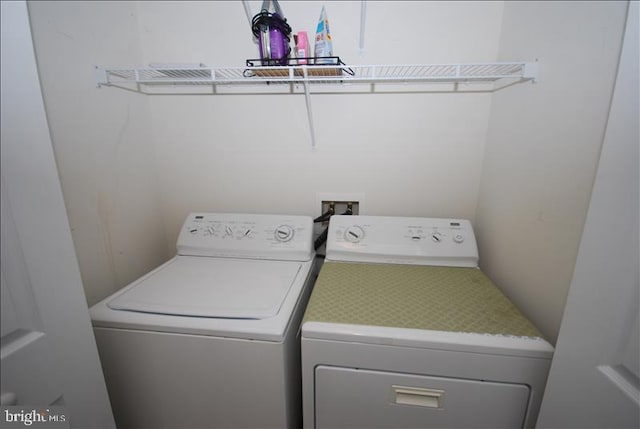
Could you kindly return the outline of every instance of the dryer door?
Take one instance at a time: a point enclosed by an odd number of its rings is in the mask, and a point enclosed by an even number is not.
[[[112,309],[171,315],[239,319],[263,319],[277,315],[284,300],[301,268],[301,263],[292,261],[271,261],[179,256],[160,270],[155,271],[142,278],[127,291],[109,302],[108,306]]]
[[[523,426],[529,395],[529,388],[523,385],[429,376],[323,366],[316,368],[315,386],[316,428],[373,428],[430,427],[518,428]]]

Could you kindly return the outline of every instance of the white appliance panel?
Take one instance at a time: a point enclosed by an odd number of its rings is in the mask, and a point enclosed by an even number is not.
[[[553,355],[553,348],[545,339],[537,338],[457,332],[435,331],[431,330],[363,325],[307,321],[302,328],[302,333],[305,338],[333,341],[352,341],[355,337],[359,343],[366,344],[387,345],[391,346],[436,349],[484,354],[550,359]]]
[[[164,269],[144,278],[127,291],[109,302],[108,306],[113,309],[172,315],[249,319],[259,319],[276,316],[301,267],[299,262],[226,259],[203,257],[180,257],[172,260]]]
[[[258,319],[226,318],[218,317],[199,317],[132,311],[115,310],[109,307],[108,303],[136,287],[137,281],[131,284],[91,307],[90,311],[93,327],[107,327],[125,329],[138,329],[148,331],[217,336],[279,342],[283,341],[285,331],[291,323],[291,316],[293,311],[305,311],[299,307],[301,301],[306,305],[305,293],[309,294],[314,264],[314,260],[306,262],[302,262],[300,270],[283,301],[279,311],[275,316]],[[177,256],[138,280],[143,282],[146,278],[154,276],[178,260],[190,257],[182,256]],[[223,259],[227,261],[233,261],[233,259]],[[294,264],[298,262],[288,262]]]
[[[299,363],[294,350],[300,346],[294,339],[295,332],[290,333],[291,340],[284,343],[254,341],[216,337],[106,328],[94,328],[117,425],[121,428],[185,429],[253,427],[293,428],[298,426],[300,404],[299,391]]]
[[[326,366],[320,365],[315,372],[315,391],[316,425],[317,429],[363,428],[473,427],[500,428],[521,427],[525,416],[530,389],[525,385],[476,380],[450,378]]]
[[[326,260],[335,261],[430,265],[465,267],[476,267],[478,263],[478,250],[472,227],[468,220],[456,219],[367,216],[348,216],[338,215],[331,218],[327,242]]]
[[[200,213],[190,213],[186,219],[180,231],[177,243],[177,254],[182,255],[257,259],[306,261],[310,260],[314,254],[312,244],[313,221],[310,217],[304,216],[242,214]]]

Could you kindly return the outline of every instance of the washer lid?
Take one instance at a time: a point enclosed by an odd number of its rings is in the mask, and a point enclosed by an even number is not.
[[[301,263],[290,261],[272,261],[180,256],[160,270],[155,271],[140,279],[137,284],[107,304],[112,309],[171,315],[205,317],[210,318],[263,319],[277,315],[286,296],[301,268]]]

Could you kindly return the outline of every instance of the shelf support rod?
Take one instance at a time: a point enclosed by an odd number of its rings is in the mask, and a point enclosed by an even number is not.
[[[248,4],[248,0],[242,0],[243,5],[245,13],[247,17],[249,24],[250,28],[251,27],[252,21],[252,16],[249,3]]]
[[[366,14],[366,4],[367,0],[361,0],[361,13],[360,24],[359,47],[359,52],[360,56],[363,56],[365,51],[364,46],[365,46],[364,41],[365,32]]]
[[[315,131],[314,127],[312,111],[311,106],[311,100],[309,86],[308,75],[306,67],[302,67],[304,77],[303,82],[308,120],[312,151],[316,151],[317,149]]]

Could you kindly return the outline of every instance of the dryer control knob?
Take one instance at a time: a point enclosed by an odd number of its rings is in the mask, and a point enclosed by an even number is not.
[[[465,242],[464,241],[464,236],[461,234],[455,234],[453,238],[454,242],[459,243]]]
[[[344,233],[344,238],[348,241],[352,243],[358,243],[364,238],[365,232],[360,226],[354,225],[347,228]]]
[[[290,241],[293,237],[295,232],[294,231],[294,230],[291,226],[287,225],[279,225],[275,230],[274,235],[276,240],[280,242],[286,242]]]

